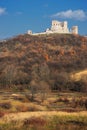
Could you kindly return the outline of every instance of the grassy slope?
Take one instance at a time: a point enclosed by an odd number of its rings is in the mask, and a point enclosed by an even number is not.
[[[78,81],[84,78],[85,77],[87,77],[87,70],[83,70],[78,72],[77,72],[73,74],[71,74],[71,78],[77,81]]]

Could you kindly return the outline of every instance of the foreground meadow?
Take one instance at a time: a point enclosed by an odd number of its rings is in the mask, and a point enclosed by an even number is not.
[[[75,129],[76,130],[86,130],[87,128],[87,112],[81,112],[75,113],[77,112],[72,113],[62,112],[58,112],[54,111],[50,112],[49,111],[47,112],[28,112],[22,113],[24,112],[14,114],[10,114],[6,115],[2,118],[0,120],[0,130],[58,130],[56,129],[63,130],[67,130],[65,129],[71,130]]]
[[[0,130],[58,130],[75,130],[86,130],[87,128],[87,101],[87,97],[86,93],[76,93],[78,92],[72,93],[49,93],[48,96],[47,94],[42,102],[41,97],[41,96],[39,93],[38,95],[36,94],[33,101],[31,101],[31,97],[29,93],[27,92],[20,92],[22,93],[16,92],[17,93],[9,92],[0,92]]]

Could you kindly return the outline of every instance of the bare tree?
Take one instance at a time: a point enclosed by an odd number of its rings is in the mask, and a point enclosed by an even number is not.
[[[43,102],[46,96],[46,92],[47,93],[49,89],[49,85],[47,81],[48,81],[50,73],[50,71],[48,65],[45,63],[44,63],[40,65],[39,64],[35,64],[32,68],[32,73],[31,71],[32,79],[30,83],[30,87],[29,88],[32,95],[32,98],[31,98],[33,101],[36,93],[40,93],[41,97],[41,99]]]
[[[4,74],[5,81],[7,86],[11,87],[11,86],[13,83],[16,76],[16,69],[14,65],[8,65],[4,70],[3,74]]]
[[[29,89],[31,93],[31,101],[34,101],[35,95],[36,94],[38,90],[38,86],[35,80],[32,80],[30,83]]]
[[[48,83],[44,81],[40,81],[38,85],[39,85],[39,90],[41,97],[41,101],[43,102],[46,98],[49,91],[50,93],[50,88]]]

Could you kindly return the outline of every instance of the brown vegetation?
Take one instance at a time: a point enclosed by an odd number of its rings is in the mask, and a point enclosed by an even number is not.
[[[45,85],[50,86],[51,89],[59,90],[73,90],[67,86],[70,84],[72,87],[74,83],[74,81],[70,80],[70,74],[76,71],[78,71],[86,69],[87,65],[87,40],[85,37],[72,35],[68,35],[54,34],[37,36],[33,36],[25,34],[26,35],[20,35],[11,39],[9,39],[5,42],[1,42],[0,45],[0,88],[11,88],[17,90],[22,90],[28,87],[34,82],[36,83],[36,86],[40,86],[42,84],[39,82],[44,82]],[[78,88],[80,88],[79,87],[77,84]],[[82,88],[84,89],[83,85]],[[78,89],[76,90],[79,91]]]

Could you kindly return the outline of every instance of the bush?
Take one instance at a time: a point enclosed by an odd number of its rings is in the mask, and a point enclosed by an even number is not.
[[[83,92],[87,92],[87,86],[85,82],[81,80],[79,81],[73,81],[69,84],[72,85],[68,88],[72,91]]]
[[[39,126],[43,126],[47,123],[45,119],[38,117],[34,118],[36,117],[31,117],[33,118],[25,119],[24,121],[24,125],[30,125]]]
[[[67,98],[59,98],[58,101],[59,102],[69,103],[69,99]]]
[[[4,116],[4,112],[0,112],[0,118]]]
[[[22,105],[20,105],[16,107],[16,109],[18,112],[22,112],[33,111],[37,111],[41,110],[37,107],[33,105],[28,106]]]
[[[74,108],[79,107],[83,107],[87,109],[87,99],[83,98],[78,98],[80,99],[73,99],[72,101],[72,105]]]
[[[28,100],[24,97],[20,96],[13,96],[13,99],[16,100],[23,102],[26,102]]]
[[[85,101],[85,107],[87,110],[87,98]]]
[[[17,111],[20,112],[25,112],[29,111],[29,107],[22,105],[18,105],[16,108]]]
[[[6,109],[10,109],[12,106],[10,102],[3,102],[5,103],[0,103],[0,107]]]

